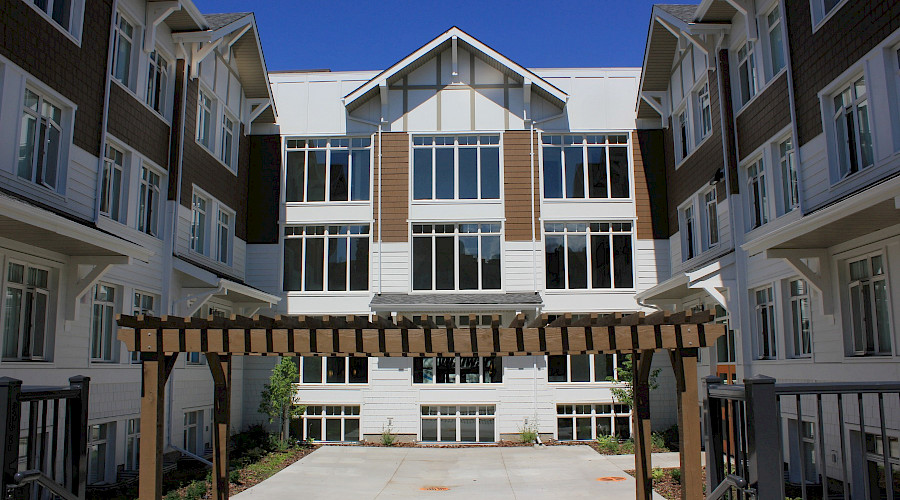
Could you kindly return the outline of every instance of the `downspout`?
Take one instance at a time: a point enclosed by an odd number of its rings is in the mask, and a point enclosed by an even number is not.
[[[378,237],[378,294],[382,294],[382,257],[383,253],[382,244],[382,206],[381,202],[382,184],[382,121],[376,122],[354,117],[347,111],[347,119],[373,126],[377,128],[378,142],[378,156],[377,160],[378,170],[378,191],[377,195],[378,215],[377,221]]]
[[[108,46],[108,54],[105,81],[105,91],[103,103],[100,144],[100,149],[98,153],[97,178],[95,197],[94,216],[95,223],[99,220],[100,214],[100,206],[102,194],[102,176],[107,136],[111,80],[111,76],[113,55],[114,51],[113,46],[115,38],[115,22],[117,10],[118,0],[113,0],[110,22],[110,28]]]
[[[533,289],[537,292],[537,283],[536,272],[537,268],[536,253],[536,238],[535,234],[536,230],[535,215],[535,185],[534,181],[535,167],[535,150],[534,146],[535,134],[534,122],[531,120],[529,137],[530,147],[530,173],[531,195],[531,226],[532,256],[533,270],[532,274],[533,280]]]

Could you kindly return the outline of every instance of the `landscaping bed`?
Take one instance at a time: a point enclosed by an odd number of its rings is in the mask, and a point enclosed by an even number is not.
[[[669,500],[681,500],[681,472],[679,468],[667,468],[665,469],[657,468],[652,469],[653,485],[654,491]],[[706,482],[705,466],[701,470],[701,479],[705,492],[705,480]],[[635,470],[625,470],[630,476],[635,476]]]

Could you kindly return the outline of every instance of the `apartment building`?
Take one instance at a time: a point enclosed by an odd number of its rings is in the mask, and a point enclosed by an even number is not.
[[[853,382],[897,380],[900,373],[898,358],[900,216],[900,8],[895,1],[705,1],[698,5],[656,5],[653,10],[636,109],[639,120],[656,121],[665,134],[671,272],[657,285],[636,295],[640,303],[678,309],[713,306],[732,331],[705,358],[708,374],[717,374],[730,383],[761,374],[786,382]],[[838,414],[789,401],[782,407],[786,477],[792,482],[847,484],[854,496],[889,499],[884,477],[897,477],[900,407],[888,397],[879,418],[879,404],[867,402],[866,420],[855,407]]]
[[[3,342],[0,374],[34,385],[64,385],[73,374],[91,377],[88,482],[93,488],[116,483],[136,469],[140,426],[139,404],[141,363],[116,340],[115,314],[190,315],[250,314],[279,302],[279,298],[246,284],[247,198],[250,124],[274,121],[275,111],[253,14],[203,15],[190,2],[19,0],[4,3],[0,20],[3,42],[0,46],[0,127],[7,132],[0,140],[0,190],[0,261],[3,291],[0,307]],[[166,419],[166,451],[181,450],[201,456],[208,445],[212,405],[212,380],[198,352],[178,360],[170,382]],[[242,427],[242,408],[236,407],[231,420]],[[243,365],[237,360],[233,376],[241,381]]]
[[[280,72],[269,75],[280,114],[268,133],[254,126],[253,144],[258,144],[260,186],[281,186],[275,193],[260,189],[257,207],[270,216],[260,220],[258,239],[248,247],[250,270],[261,288],[285,294],[278,308],[291,314],[381,315],[429,325],[509,323],[518,315],[606,313],[643,310],[633,295],[657,284],[660,271],[668,275],[668,237],[665,207],[651,204],[651,197],[664,196],[661,132],[639,129],[633,107],[640,74],[636,69],[527,69],[457,28],[451,28],[384,71],[332,72]],[[631,420],[627,405],[617,404],[611,392],[622,355],[476,358],[302,358],[297,396],[308,407],[296,431],[299,437],[328,441],[377,440],[385,428],[405,439],[427,442],[491,442],[514,437],[523,427],[535,427],[546,439],[592,439],[599,435],[630,436]],[[654,421],[661,429],[674,423],[673,380],[664,375],[654,397]]]

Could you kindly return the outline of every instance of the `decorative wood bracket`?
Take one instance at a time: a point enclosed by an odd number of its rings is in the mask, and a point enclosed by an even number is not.
[[[143,49],[145,53],[150,53],[155,50],[156,28],[161,23],[170,15],[176,11],[182,8],[181,1],[170,1],[158,2],[147,2],[145,14],[146,18],[146,25],[143,42]]]
[[[765,251],[766,258],[773,259],[783,259],[814,288],[819,292],[821,307],[824,315],[833,316],[834,301],[831,284],[832,278],[826,249],[770,249]],[[814,258],[818,260],[818,272],[814,272],[801,258]]]
[[[727,0],[725,1],[746,18],[747,40],[755,43],[758,39],[757,23],[755,15],[754,0]]]
[[[248,104],[250,105],[251,109],[248,116],[246,125],[249,129],[249,125],[255,120],[267,109],[271,106],[271,101],[268,99],[247,99]]]
[[[665,105],[665,92],[642,91],[639,96],[658,113],[662,119],[667,115],[664,111]]]
[[[69,321],[76,321],[78,317],[78,304],[81,299],[94,285],[98,283],[110,268],[114,265],[127,265],[131,263],[131,257],[123,256],[103,256],[89,257],[80,256],[71,258],[67,272],[67,296],[65,307],[65,318]],[[85,275],[81,276],[79,270],[82,265],[94,267]]]
[[[195,78],[199,76],[199,66],[202,60],[206,58],[212,51],[222,43],[223,39],[221,38],[208,42],[193,42],[191,45],[191,53],[190,78]]]

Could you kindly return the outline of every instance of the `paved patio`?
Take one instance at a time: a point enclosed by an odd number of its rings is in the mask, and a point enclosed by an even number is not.
[[[563,498],[622,499],[634,498],[635,481],[632,477],[623,472],[623,468],[633,469],[633,457],[630,466],[621,467],[628,460],[607,458],[586,446],[449,448],[393,448],[325,446],[254,487],[232,497],[239,500],[300,498],[309,499],[367,499],[454,498],[529,499]],[[624,477],[619,481],[597,481],[601,477]],[[432,486],[450,488],[444,491],[422,490]],[[655,499],[663,498],[654,494]]]

